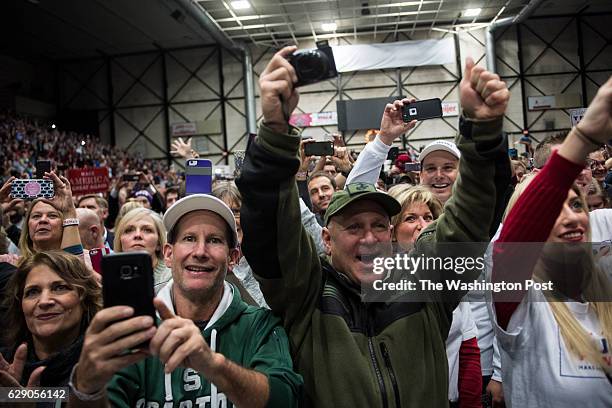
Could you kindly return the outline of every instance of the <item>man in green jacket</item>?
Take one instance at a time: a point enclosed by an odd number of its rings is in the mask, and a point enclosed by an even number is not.
[[[264,120],[255,143],[249,149],[238,184],[242,194],[241,224],[244,232],[242,249],[260,283],[267,302],[282,319],[288,333],[296,370],[305,377],[304,407],[444,407],[448,405],[448,375],[445,345],[453,311],[464,292],[446,293],[446,302],[383,302],[369,303],[361,301],[359,285],[373,281],[371,257],[391,242],[390,217],[399,211],[399,204],[364,182],[350,185],[343,191],[336,192],[326,213],[323,234],[328,256],[319,259],[300,222],[295,175],[298,168],[299,133],[287,123],[289,115],[297,105],[299,97],[293,86],[297,79],[294,69],[285,59],[296,47],[286,47],[274,56],[260,77],[261,99]],[[507,160],[506,145],[502,132],[502,119],[509,97],[508,89],[498,76],[473,65],[469,59],[460,89],[464,117],[457,143],[462,155],[458,177],[453,195],[446,205],[445,213],[424,232],[417,243],[417,251],[435,255],[432,244],[443,242],[487,243],[497,190],[494,180],[496,160]],[[385,108],[380,131],[398,136],[415,124],[404,124],[401,117],[402,101],[396,101]],[[442,279],[457,278],[453,270],[441,275]]]
[[[104,309],[95,315],[86,333],[81,356],[71,375],[70,406],[75,407],[278,407],[296,407],[303,380],[293,371],[287,337],[278,319],[265,309],[249,306],[241,300],[238,290],[224,280],[228,267],[238,260],[236,224],[231,210],[223,201],[210,195],[194,194],[177,201],[164,214],[164,224],[168,232],[168,242],[164,248],[165,262],[172,268],[173,278],[153,301],[162,320],[156,328],[149,316],[132,317],[133,309],[120,306]],[[133,349],[146,340],[151,342],[147,351],[139,350],[126,354],[125,350]]]

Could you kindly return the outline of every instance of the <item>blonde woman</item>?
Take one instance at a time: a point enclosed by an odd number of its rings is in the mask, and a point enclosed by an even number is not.
[[[453,319],[446,343],[446,347],[449,371],[449,401],[453,404],[461,403],[460,407],[481,407],[482,379],[480,361],[480,352],[477,341],[477,328],[471,313],[469,302],[461,302],[453,312]],[[427,187],[404,184],[399,184],[390,188],[388,194],[397,200],[402,206],[401,211],[390,220],[393,226],[393,237],[399,247],[398,251],[410,249],[422,231],[443,213],[443,208],[442,204]]]
[[[138,207],[129,211],[124,215],[115,229],[115,233],[114,248],[115,252],[146,251],[151,257],[154,276],[155,292],[157,293],[172,277],[171,270],[164,264],[163,248],[166,242],[167,234],[161,218],[158,214],[151,210],[142,207]]]
[[[590,227],[586,201],[574,181],[583,169],[588,153],[595,150],[612,136],[612,78],[599,91],[579,125],[572,130],[558,151],[554,152],[544,168],[526,185],[515,191],[514,203],[505,220],[503,228],[494,250],[493,282],[510,281],[523,283],[522,290],[513,293],[511,299],[499,293],[493,293],[496,334],[500,348],[504,380],[503,385],[506,402],[509,407],[612,407],[612,357],[609,352],[612,339],[612,292],[609,280],[596,266],[589,247]],[[552,288],[525,289],[525,282],[533,277],[537,281],[552,282]],[[534,250],[538,243],[547,242],[543,251]],[[527,246],[507,243],[532,243]]]

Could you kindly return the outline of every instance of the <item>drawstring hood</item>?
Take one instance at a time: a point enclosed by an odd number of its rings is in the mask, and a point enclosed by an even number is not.
[[[217,408],[218,406],[218,395],[217,388],[215,384],[211,382],[211,408]],[[216,351],[217,335],[217,330],[213,329],[211,333],[211,337],[210,346],[213,353]]]
[[[224,290],[222,298],[211,318],[205,327],[204,331],[208,329],[222,317],[230,306],[234,296],[234,288],[228,283],[224,281]],[[162,289],[158,294],[158,296],[170,310],[174,314],[176,313],[173,301],[173,280],[170,280]],[[171,407],[173,402],[172,384],[171,373],[164,373],[165,399],[165,406]],[[218,408],[218,393],[217,388],[211,381],[211,408]],[[217,346],[217,329],[212,329],[210,342],[209,346],[213,352],[216,352]],[[161,319],[158,312],[157,317]]]

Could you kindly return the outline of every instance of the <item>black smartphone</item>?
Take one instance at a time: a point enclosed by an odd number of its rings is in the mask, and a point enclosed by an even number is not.
[[[325,141],[321,142],[308,143],[304,144],[304,154],[307,156],[334,156],[334,141]]]
[[[36,163],[36,178],[39,179],[43,179],[45,174],[45,172],[51,172],[51,161],[49,160],[38,160]]]
[[[413,163],[405,163],[405,171],[408,172],[420,172],[421,168],[421,167],[420,163],[416,163],[412,162]]]
[[[105,308],[121,305],[131,306],[134,310],[134,316],[150,316],[155,320],[156,315],[153,303],[154,293],[154,282],[151,256],[146,252],[133,252],[115,253],[103,256],[101,261],[103,302]],[[136,348],[146,347],[145,343]]]
[[[435,118],[440,118],[443,116],[441,100],[438,98],[418,101],[404,105],[402,113],[404,123],[405,122],[409,122],[413,120],[423,120]]]
[[[140,179],[140,175],[138,174],[130,173],[128,174],[123,174],[122,179],[123,181],[132,182],[138,182]]]

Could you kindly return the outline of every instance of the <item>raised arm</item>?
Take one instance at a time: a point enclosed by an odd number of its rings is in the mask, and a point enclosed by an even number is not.
[[[297,80],[295,72],[285,57],[294,51],[296,47],[286,47],[273,57],[260,77],[261,99],[264,121],[259,128],[258,137],[247,152],[240,178],[235,181],[242,195],[241,224],[244,234],[242,244],[243,252],[260,283],[267,302],[275,313],[282,316],[289,331],[295,318],[302,320],[312,312],[321,284],[321,269],[316,250],[301,221],[298,195],[295,178],[300,162],[297,156],[301,138],[295,129],[288,126],[287,119],[297,104],[299,97],[292,84]]]
[[[407,123],[402,120],[402,108],[405,103],[410,103],[416,100],[405,98],[386,105],[383,114],[381,121],[380,132],[376,137],[374,141],[366,145],[359,155],[346,181],[345,186],[352,183],[361,182],[376,185],[382,167],[395,138],[408,131],[416,126],[416,120]]]
[[[460,100],[464,116],[460,120],[460,134],[457,141],[458,147],[462,154],[459,165],[459,172],[451,197],[446,204],[444,213],[429,233],[435,228],[435,237],[437,242],[466,242],[481,243],[489,241],[489,229],[493,219],[496,193],[498,188],[506,188],[510,181],[509,177],[505,180],[495,179],[499,171],[495,163],[504,159],[507,167],[507,144],[502,131],[503,116],[507,106],[510,94],[505,82],[501,81],[498,75],[487,71],[483,67],[475,66],[471,58],[468,58],[460,87]]]
[[[599,90],[580,123],[573,128],[557,152],[553,153],[546,165],[524,191],[508,215],[500,236],[494,248],[494,267],[492,277],[493,282],[509,277],[518,281],[529,279],[539,255],[538,251],[529,251],[530,253],[520,258],[520,268],[516,267],[517,248],[512,246],[503,246],[503,242],[545,242],[557,219],[571,187],[580,172],[589,153],[609,141],[612,135],[612,77]],[[518,302],[500,302],[494,295],[496,317],[500,327],[505,329],[518,305]],[[527,224],[531,228],[523,228]]]

